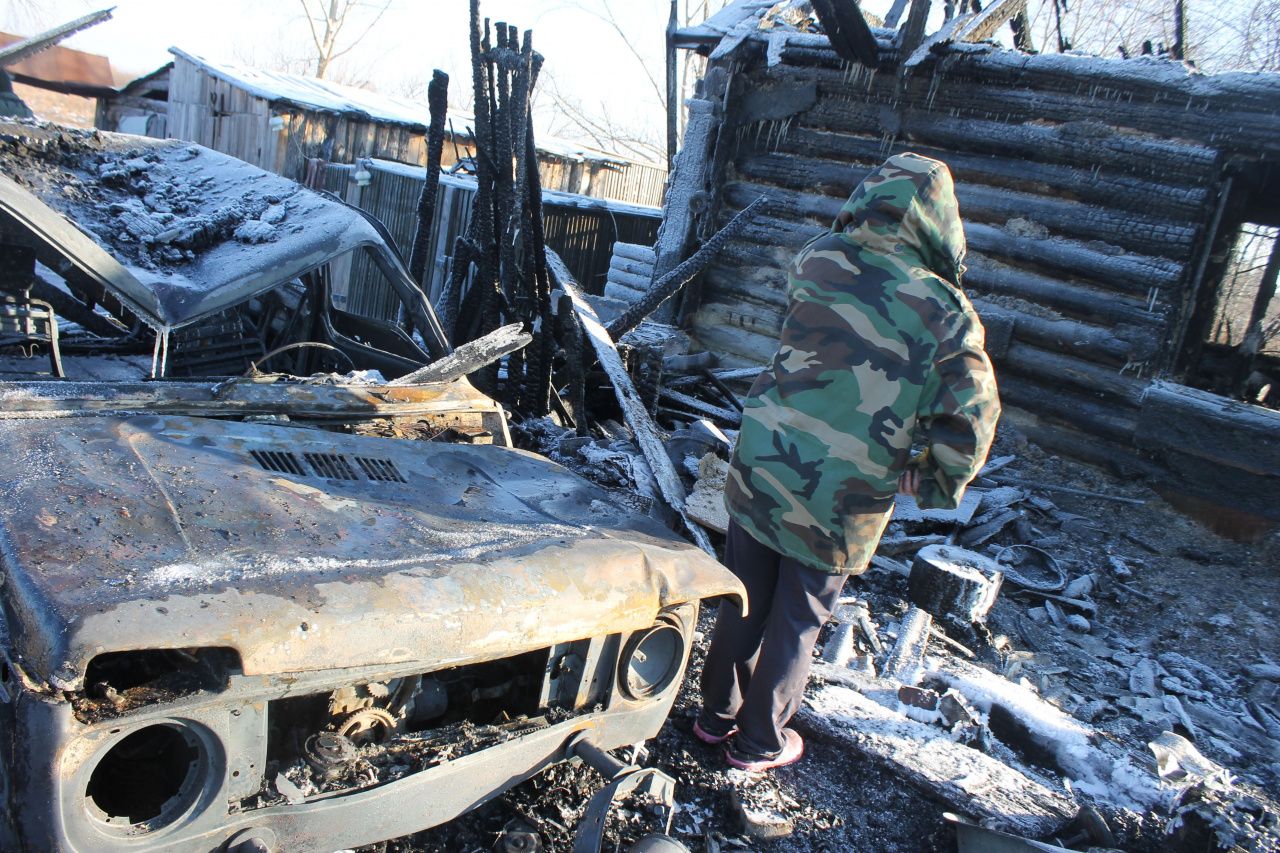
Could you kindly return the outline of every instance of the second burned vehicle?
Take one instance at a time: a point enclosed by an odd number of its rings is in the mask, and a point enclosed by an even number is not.
[[[18,374],[46,366],[37,359],[4,358],[0,448],[8,463],[0,481],[0,792],[6,806],[0,837],[6,850],[332,850],[401,835],[449,820],[558,761],[580,756],[614,780],[599,802],[630,786],[669,792],[670,779],[622,766],[603,752],[654,736],[669,711],[685,668],[699,601],[740,589],[719,564],[660,525],[617,504],[608,493],[538,456],[511,448],[502,410],[459,377],[406,385],[296,375],[324,369],[375,368],[392,378],[447,352],[429,307],[374,223],[352,208],[198,146],[18,124],[0,128],[7,177],[0,179],[0,249],[5,269],[6,343],[51,349],[54,313],[63,379]],[[381,270],[418,335],[335,309],[332,291],[356,263]],[[286,375],[244,369],[269,357]]]

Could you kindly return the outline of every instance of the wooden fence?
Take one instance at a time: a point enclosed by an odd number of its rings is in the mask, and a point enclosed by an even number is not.
[[[661,210],[551,191],[545,191],[543,204],[546,244],[557,251],[577,277],[592,293],[603,293],[614,242],[653,244],[659,223]],[[323,186],[382,221],[403,253],[408,252],[416,226],[416,208],[425,178],[424,169],[383,161],[365,161],[354,166],[329,164]],[[476,182],[468,176],[442,175],[429,247],[427,294],[434,302],[447,279],[455,239],[468,229]],[[347,310],[361,315],[386,319],[398,319],[398,299],[376,270],[360,257],[355,259],[348,287],[335,282],[335,300]],[[351,177],[362,164],[371,174],[369,185],[361,187]]]

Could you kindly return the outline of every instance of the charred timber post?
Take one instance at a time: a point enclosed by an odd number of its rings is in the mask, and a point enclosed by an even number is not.
[[[1255,360],[1264,342],[1264,332],[1263,327],[1267,310],[1274,298],[1277,290],[1277,280],[1280,275],[1280,239],[1272,243],[1271,252],[1256,294],[1245,336],[1239,348],[1240,361],[1236,377],[1236,391],[1244,398],[1248,378],[1253,370]]]
[[[498,241],[497,251],[499,280],[509,306],[518,307],[521,301],[516,289],[518,281],[515,268],[515,249],[510,240],[511,216],[518,215],[513,209],[514,182],[512,173],[513,143],[512,137],[514,112],[512,79],[510,74],[508,26],[503,21],[496,24],[497,36],[497,49],[488,55],[497,87],[498,111],[494,118],[494,145],[490,156],[494,167],[494,205],[495,237]],[[495,318],[486,318],[486,325],[491,324]]]
[[[813,0],[813,7],[833,47],[843,60],[873,68],[877,66],[879,58],[879,46],[856,0]]]
[[[437,301],[437,312],[442,327],[450,337],[454,338],[459,309],[459,301],[473,262],[477,259],[479,252],[473,242],[463,235],[458,235],[455,240],[451,262],[449,278]]]
[[[667,157],[668,173],[673,171],[678,142],[678,112],[680,107],[678,95],[677,62],[677,51],[674,38],[678,25],[677,9],[679,0],[671,0],[669,17],[666,32],[666,107]]]
[[[472,77],[475,108],[475,135],[477,151],[475,160],[477,188],[469,237],[476,250],[475,264],[476,272],[463,311],[456,317],[455,342],[464,342],[478,336],[480,320],[488,305],[490,293],[496,284],[492,253],[494,225],[492,195],[490,185],[491,170],[487,160],[492,148],[492,135],[490,125],[490,87],[487,64],[484,57],[488,49],[488,19],[483,21],[483,36],[478,0],[471,0],[470,6]]]
[[[430,121],[427,137],[427,160],[425,180],[417,209],[417,223],[410,258],[410,272],[415,282],[421,287],[425,287],[425,274],[431,229],[433,220],[440,173],[447,107],[448,74],[436,68],[428,88],[428,102]]]
[[[912,0],[907,20],[898,33],[899,43],[899,50],[898,54],[901,60],[905,60],[911,56],[924,40],[925,29],[930,8],[930,0]]]
[[[696,209],[705,206],[706,173],[711,147],[720,121],[717,103],[703,98],[696,98],[688,102],[688,119],[683,146],[678,154],[673,171],[669,174],[663,206],[663,216],[654,247],[655,258],[651,283],[676,267],[684,256],[694,231]]]
[[[559,323],[564,351],[566,380],[569,403],[579,436],[589,436],[589,425],[587,416],[585,399],[586,383],[586,368],[583,330],[574,310],[572,297],[562,293],[557,304],[557,318]]]
[[[765,197],[761,196],[753,201],[736,215],[689,258],[658,280],[647,293],[606,327],[613,339],[618,340],[637,326],[666,300],[676,294],[714,258],[725,244],[738,235],[752,217],[764,205]]]
[[[551,298],[551,283],[548,265],[543,216],[541,180],[538,165],[531,114],[527,120],[525,136],[527,181],[532,240],[532,246],[525,249],[533,253],[533,281],[536,288],[537,311],[540,318],[541,338],[531,351],[526,398],[535,417],[545,412],[550,398],[552,365],[554,357],[554,341],[550,333],[553,322]],[[581,330],[575,325],[575,333],[578,337],[578,382],[574,385],[573,404],[584,408],[585,390],[585,367],[581,360]],[[531,61],[530,90],[534,85],[541,67],[542,57],[533,52]],[[585,414],[575,409],[575,415],[581,424],[585,424]]]
[[[907,0],[895,0],[884,19],[884,24],[887,29],[896,29],[907,6]]]
[[[1175,0],[1174,7],[1174,38],[1172,48],[1173,58],[1180,61],[1185,59],[1186,34],[1187,32],[1186,19],[1185,0]]]

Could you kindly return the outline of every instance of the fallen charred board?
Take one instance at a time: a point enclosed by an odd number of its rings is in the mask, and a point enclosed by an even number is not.
[[[500,407],[461,379],[446,383],[399,386],[313,384],[294,380],[269,381],[235,380],[221,383],[175,381],[120,383],[62,381],[43,383],[0,383],[1,420],[139,413],[217,417],[284,415],[301,418],[343,420],[413,416],[468,410],[502,415]]]
[[[1041,697],[1033,690],[973,664],[950,656],[929,656],[925,664],[928,675],[960,693],[979,710],[988,714],[992,733],[1004,743],[1016,747],[1024,754],[1043,760],[1074,781],[1077,789],[1087,791],[1096,798],[1150,809],[1166,797],[1159,781],[1143,771],[1123,749]]]
[[[584,332],[609,378],[625,418],[633,432],[645,458],[653,472],[663,498],[683,519],[694,541],[705,551],[714,556],[715,552],[705,531],[685,513],[686,492],[658,434],[656,425],[643,405],[609,334],[581,293],[566,266],[555,252],[547,249],[547,262],[553,278],[570,298]]]
[[[952,741],[943,730],[896,714],[848,687],[828,685],[809,692],[797,720],[814,735],[856,752],[869,760],[886,767],[912,785],[957,810],[1018,834],[1037,837],[1058,831],[1077,812],[1077,804],[1051,782],[1015,768],[977,750]]]
[[[389,383],[397,386],[450,381],[468,375],[529,344],[533,338],[524,328],[524,323],[514,323],[496,329],[481,337],[461,345],[448,355]]]
[[[1177,477],[1177,489],[1272,519],[1280,519],[1280,412],[1228,400],[1208,393],[1160,381],[1148,389],[1142,403],[1134,439],[1135,445],[1157,456]]]

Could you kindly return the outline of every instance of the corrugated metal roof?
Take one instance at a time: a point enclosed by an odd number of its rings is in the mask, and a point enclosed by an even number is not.
[[[16,78],[31,85],[51,84],[67,86],[114,88],[114,81],[109,60],[104,56],[84,52],[60,46],[52,46],[7,67],[7,71]],[[24,37],[0,32],[0,48],[22,41]]]

